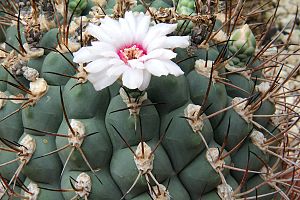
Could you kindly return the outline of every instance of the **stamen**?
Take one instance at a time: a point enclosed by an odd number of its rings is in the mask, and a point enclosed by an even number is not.
[[[131,45],[133,46],[127,46],[123,48],[119,49],[117,53],[122,61],[123,61],[127,64],[129,60],[141,58],[140,57],[147,54],[146,50],[140,45],[136,44]]]

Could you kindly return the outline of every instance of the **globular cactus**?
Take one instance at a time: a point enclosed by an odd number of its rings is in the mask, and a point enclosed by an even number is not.
[[[145,200],[190,200],[203,199],[207,200],[264,199],[299,199],[299,161],[297,156],[299,152],[299,136],[291,130],[300,117],[294,109],[298,106],[285,103],[286,95],[292,95],[296,91],[287,88],[286,83],[300,67],[293,68],[284,80],[279,76],[284,65],[277,58],[281,52],[270,54],[269,49],[274,40],[262,47],[251,30],[252,26],[245,23],[241,2],[234,8],[230,2],[220,11],[219,1],[168,0],[143,1],[125,0],[74,0],[68,1],[32,0],[3,2],[2,31],[6,32],[5,49],[1,49],[0,94],[0,198],[5,199],[55,200],[72,199],[117,200],[122,199]],[[12,25],[8,25],[7,21],[12,21]]]

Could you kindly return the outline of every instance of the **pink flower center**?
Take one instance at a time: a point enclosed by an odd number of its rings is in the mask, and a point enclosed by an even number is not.
[[[139,57],[143,56],[147,54],[147,52],[141,45],[137,44],[134,44],[130,46],[126,46],[124,47],[119,49],[117,52],[118,55],[122,61],[127,64],[129,60],[141,58]]]

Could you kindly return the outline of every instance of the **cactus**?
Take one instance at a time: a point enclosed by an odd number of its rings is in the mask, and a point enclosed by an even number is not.
[[[0,49],[0,197],[4,199],[58,200],[81,199],[184,200],[205,199],[209,200],[262,199],[290,199],[298,195],[299,163],[297,156],[299,148],[299,137],[291,130],[299,118],[294,106],[285,102],[285,94],[294,94],[294,90],[287,88],[286,83],[300,67],[295,67],[285,79],[279,78],[282,68],[276,59],[281,53],[270,55],[265,54],[272,43],[262,47],[253,33],[238,5],[235,10],[228,6],[224,21],[218,13],[219,5],[214,1],[203,2],[190,0],[161,0],[137,2],[133,0],[87,1],[40,0],[36,1],[10,1],[7,10],[1,18],[14,21],[8,28],[4,21],[1,30],[6,32],[5,50]],[[180,29],[185,20],[187,24],[185,30]]]

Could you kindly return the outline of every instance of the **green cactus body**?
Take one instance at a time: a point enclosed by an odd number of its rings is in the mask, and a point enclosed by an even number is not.
[[[59,87],[55,86],[49,86],[47,93],[33,106],[30,106],[24,109],[23,109],[22,113],[23,125],[28,128],[52,132],[56,132],[61,122],[62,117],[60,101],[59,96]],[[29,134],[40,135],[40,133],[36,131],[30,130],[25,131]]]
[[[23,133],[23,126],[21,113],[17,113],[6,119],[1,123],[0,130],[0,137],[2,137],[9,140],[17,141]],[[20,107],[20,103],[7,100],[4,105],[0,110],[0,118],[3,119],[8,116],[13,112],[14,112]],[[10,95],[8,92],[4,94],[9,97]]]
[[[71,119],[85,119],[95,117],[98,111],[103,117],[106,110],[108,106],[109,100],[109,93],[108,88],[98,93],[97,94],[95,90],[90,82],[87,82],[83,84],[77,85],[77,81],[73,79],[70,79],[65,86],[63,96],[66,103],[66,111],[68,115]]]
[[[10,45],[17,49],[19,49],[19,43],[17,39],[18,35],[17,26],[11,26],[7,28],[6,33],[6,42]],[[22,43],[25,43],[26,39],[25,41],[25,36],[22,34],[21,35],[21,39]],[[13,48],[7,45],[6,48],[6,49],[10,51],[10,50],[14,49]],[[22,27],[20,27],[20,32],[23,33],[24,32],[24,28]]]
[[[187,0],[179,0],[177,6],[177,11],[179,14],[188,15],[186,16],[194,15],[195,13],[195,1]],[[178,21],[178,30],[186,34],[190,33],[193,27],[193,23],[188,21],[183,20],[179,20],[181,21]]]
[[[41,72],[42,76],[49,84],[54,85],[64,85],[68,82],[68,78],[60,77],[58,78],[59,75],[48,73],[46,72],[51,72],[58,73],[63,75],[67,75],[71,76],[75,74],[75,70],[72,65],[76,66],[72,62],[72,55],[69,53],[65,53],[62,57],[59,53],[55,52],[52,52],[48,54],[44,60]]]
[[[209,192],[201,197],[203,198],[201,199],[208,200],[221,200],[220,195],[218,193],[222,191],[218,188],[219,189]],[[232,176],[228,175],[226,179],[227,183],[229,184],[231,188],[230,192],[234,192],[232,191],[234,190],[238,187],[238,183],[236,181]]]
[[[192,70],[187,76],[189,83],[191,95],[191,100],[196,104],[202,104],[204,100],[208,86],[209,78],[202,75],[197,72],[198,71]],[[207,115],[215,113],[217,111],[222,109],[226,107],[227,101],[227,93],[225,88],[224,85],[216,82],[215,83],[213,82],[209,92],[208,99],[206,106],[208,108],[205,112]],[[211,124],[214,128],[218,126],[218,125],[221,121],[223,117],[223,113],[221,113],[210,119]],[[211,104],[209,106],[209,103],[213,103]]]
[[[265,127],[270,119],[271,118],[267,116],[272,116],[275,112],[275,107],[274,102],[270,101],[271,100],[267,100],[263,102],[262,103],[259,109],[254,112],[254,115],[257,115],[257,117],[254,117],[254,120],[261,125]],[[260,117],[259,115],[266,115]]]
[[[70,177],[71,177],[75,180],[79,178],[82,173],[86,173],[90,178],[91,186],[91,190],[89,196],[88,194],[88,199],[95,200],[101,198],[105,199],[110,200],[120,199],[122,196],[121,192],[118,187],[113,180],[108,170],[106,169],[102,169],[96,172],[96,173],[99,178],[99,180],[91,173],[90,172],[70,171],[66,171],[62,177],[61,188],[72,188],[71,184],[70,183]],[[77,195],[79,195],[74,192],[66,192],[68,193],[63,193],[64,199],[70,199]],[[72,183],[76,185],[76,182]],[[100,179],[102,183],[99,182]]]
[[[41,72],[42,67],[44,60],[46,56],[41,56],[41,57],[30,59],[27,64],[28,67],[35,69],[39,72]]]
[[[245,64],[249,59],[254,54],[256,46],[256,42],[255,37],[252,32],[248,25],[246,24],[240,29],[235,30],[232,34],[230,39],[232,40],[229,43],[229,50],[234,57],[234,58],[230,64],[239,67],[243,67]]]
[[[105,121],[107,130],[110,136],[114,149],[118,149],[126,147],[124,143],[118,135],[114,127],[118,129],[122,133],[127,140],[130,145],[137,145],[140,141],[140,134],[139,136],[140,129],[139,118],[141,118],[142,126],[145,130],[143,136],[144,140],[147,141],[158,138],[159,132],[159,126],[160,118],[154,106],[142,107],[139,115],[131,115],[128,110],[123,111],[119,112],[113,112],[119,109],[128,107],[123,101],[120,94],[112,99],[108,108]],[[148,100],[145,100],[142,105],[152,103]]]
[[[4,42],[6,39],[5,31],[1,28],[0,31],[0,42]]]
[[[248,159],[249,159],[249,162],[248,169],[254,171],[260,170],[263,167],[264,163],[268,163],[269,159],[269,155],[267,154],[252,142],[248,140],[245,143],[239,150],[239,151],[235,153],[232,157],[233,162],[235,163],[235,167],[242,168],[240,169],[245,168],[247,167]],[[232,174],[237,181],[240,182],[245,174],[242,172],[232,172]],[[247,178],[250,178],[256,174],[253,173],[249,173]],[[262,161],[258,160],[262,158]],[[249,158],[248,157],[249,154]]]
[[[238,114],[234,109],[230,109],[225,113],[223,118],[221,122],[215,130],[214,128],[215,140],[220,144],[222,144],[227,134],[227,129],[228,131],[228,135],[231,139],[227,142],[226,149],[230,150],[234,147],[252,131],[253,125],[249,123]],[[228,97],[227,103],[228,101],[228,105],[232,104],[232,99]],[[229,126],[229,131],[228,129]]]
[[[10,180],[13,176],[18,167],[18,163],[16,162],[15,162],[3,167],[1,167],[1,173],[4,178],[8,180]],[[14,153],[10,152],[5,152],[1,151],[0,156],[1,162],[5,163],[10,161],[16,159],[16,155]],[[24,177],[25,176],[21,175],[20,179],[24,179]],[[1,145],[0,147],[5,147],[5,145]]]
[[[40,159],[35,159],[35,157],[38,157],[43,155],[56,149],[55,142],[55,138],[51,136],[35,136],[31,135],[31,136],[34,140],[36,144],[36,148],[34,153],[32,157],[29,161],[24,167],[22,171],[24,175],[25,175],[33,181],[43,183],[55,183],[57,184],[59,182],[57,178],[59,177],[62,167],[61,163],[59,159],[58,155],[55,154],[48,157],[38,158]],[[21,141],[28,134],[24,134],[20,139]]]
[[[87,6],[88,4],[88,0],[73,0],[69,2],[68,6],[71,11],[74,12],[75,15],[80,15],[84,10]]]
[[[57,37],[58,32],[59,32],[57,28],[52,28],[54,29],[51,29],[43,35],[42,39],[40,40],[40,44],[38,44],[42,47],[51,48],[56,48],[58,44]],[[45,49],[45,54],[49,54],[51,51],[49,49]]]
[[[177,54],[176,58],[173,60],[180,66],[183,71],[187,74],[194,69],[195,63],[195,61],[201,59],[205,60],[206,58],[206,50],[207,52],[207,59],[213,61],[215,61],[217,58],[219,54],[219,52],[214,48],[212,47],[207,50],[200,48],[195,50],[197,51],[193,52],[188,52],[188,49],[178,48],[174,49]]]
[[[89,119],[82,119],[78,120],[85,128],[85,134],[89,134],[96,133],[84,139],[81,147],[80,147],[86,157],[90,162],[89,164],[95,169],[101,169],[108,165],[112,153],[111,148],[111,144],[107,133],[104,125],[104,121],[101,121],[97,118],[93,118]],[[89,166],[85,162],[80,152],[76,149],[70,158],[68,165],[71,169],[84,171],[89,170]],[[57,148],[61,148],[69,144],[72,144],[68,138],[62,137],[57,137],[56,142]],[[70,152],[74,147],[72,146],[59,152],[60,157],[64,165]],[[71,134],[67,124],[64,120],[58,130],[58,132],[66,135]],[[95,152],[102,159],[93,159]],[[93,147],[92,149],[89,147]]]
[[[229,96],[233,98],[236,97],[240,97],[245,98],[250,96],[252,91],[253,91],[254,83],[252,80],[250,80],[242,75],[236,73],[232,74],[227,75],[227,79],[229,80],[229,83],[237,87],[234,87],[230,85],[226,85],[226,90]]]
[[[273,188],[268,185],[263,185],[263,186],[256,190],[248,194],[249,197],[258,196],[266,194],[271,194],[269,193],[275,192],[274,188]],[[259,176],[261,175],[255,175],[255,176],[248,180],[246,185],[245,188],[250,187],[254,185],[257,185],[262,183],[265,181]],[[259,198],[263,200],[280,199],[277,195],[277,197],[273,195],[267,195]]]
[[[161,8],[168,8],[171,6],[162,0],[155,0],[151,3],[151,7],[158,9]]]
[[[210,191],[220,184],[221,180],[218,174],[208,161],[207,158],[214,155],[209,155],[210,153],[204,151],[190,164],[181,172],[179,176],[187,190],[190,193],[191,199],[195,199],[199,197],[203,193],[209,192]],[[213,152],[218,151],[216,147],[221,147],[212,142],[210,147],[214,150],[210,152],[213,154]],[[197,173],[199,168],[205,170],[205,173]],[[226,170],[222,172],[225,176],[229,173],[229,170]],[[230,163],[230,158],[228,158],[223,161],[226,163]],[[199,188],[202,188],[203,190],[199,190]]]
[[[0,197],[4,200],[12,200],[10,199],[14,200],[18,200],[20,198],[13,196],[9,195],[6,193],[4,194]],[[21,189],[20,188],[16,188],[15,191],[15,192],[19,194],[21,191]]]
[[[126,149],[117,150],[113,155],[111,162],[111,172],[112,176],[124,194],[130,187],[135,179],[138,175],[138,171],[133,160],[133,156],[129,149],[125,148]],[[163,147],[158,147],[155,153],[152,173],[155,174],[157,181],[161,182],[165,180],[174,174],[174,172],[172,169],[171,163]],[[142,193],[147,191],[147,181],[143,176],[138,182],[132,191],[128,196],[129,199]],[[147,142],[153,149],[157,142],[157,141],[153,142]],[[125,167],[123,163],[127,163]]]
[[[170,76],[170,75],[162,79],[157,77],[153,77],[151,81],[147,91],[150,99],[154,102],[161,103],[161,105],[157,105],[156,107],[160,113],[167,113],[183,105],[188,102],[189,96],[189,92],[188,88],[187,79],[183,76],[178,77]]]
[[[22,82],[20,83],[27,87],[29,86],[29,81],[22,76],[16,76],[16,79],[19,81],[17,82],[12,76],[8,75],[7,77],[7,81],[18,85],[18,82]],[[7,92],[8,90],[11,94],[16,95],[21,94],[25,94],[25,92],[15,87],[10,84],[7,84]]]
[[[163,144],[167,151],[172,153],[169,155],[174,167],[175,171],[180,171],[196,157],[206,148],[204,143],[200,134],[204,137],[206,142],[209,143],[212,139],[213,135],[213,131],[211,126],[209,120],[203,121],[203,127],[201,127],[201,130],[193,130],[187,120],[179,117],[184,116],[188,105],[179,108],[171,112],[167,115],[162,118],[161,129],[161,134],[165,130],[167,126],[170,122],[172,120],[165,138]],[[206,115],[202,115],[203,117]]]
[[[8,73],[7,75],[7,72],[5,70],[5,68],[4,70],[1,66],[0,71],[0,80],[4,80],[0,82],[0,91],[6,91],[7,85],[5,82],[2,82],[7,80]]]
[[[181,184],[180,180],[176,177],[171,177],[170,180],[163,182],[163,185],[169,185],[168,189],[170,193],[171,194],[172,194],[174,200],[179,200],[181,199],[190,200],[190,197],[188,193],[185,189],[183,185]],[[133,200],[151,200],[151,198],[148,193],[144,193],[132,199]]]
[[[0,142],[0,199],[60,200],[81,199],[96,200],[199,200],[232,200],[248,198],[271,199],[289,198],[289,191],[296,192],[298,186],[290,187],[292,180],[296,182],[299,169],[297,158],[290,158],[298,154],[299,142],[290,126],[294,121],[295,112],[276,116],[279,111],[295,110],[287,104],[278,108],[277,102],[285,102],[285,98],[276,97],[276,89],[281,92],[287,88],[261,68],[265,67],[271,71],[265,57],[255,58],[256,46],[255,38],[248,25],[237,28],[232,32],[228,43],[212,40],[200,45],[191,36],[192,22],[184,22],[183,18],[192,15],[195,20],[213,16],[196,13],[195,1],[189,0],[174,1],[178,9],[173,11],[173,0],[147,0],[143,2],[112,0],[105,2],[98,1],[72,0],[67,7],[77,15],[81,15],[91,23],[101,22],[100,27],[86,26],[86,20],[82,28],[82,47],[86,52],[71,49],[74,37],[70,36],[68,45],[70,52],[58,48],[57,38],[64,38],[64,24],[55,23],[52,28],[45,28],[41,19],[42,38],[34,43],[46,48],[42,56],[36,57],[26,54],[19,63],[3,65],[15,76],[9,75],[4,68],[0,68]],[[21,19],[34,20],[34,10],[29,1],[19,0]],[[6,42],[19,49],[16,25],[6,28]],[[65,5],[63,0],[58,6],[55,18],[63,22]],[[156,28],[154,20],[148,10],[166,20]],[[135,13],[116,13],[115,3],[125,6],[119,9],[132,9]],[[224,24],[218,18],[213,28],[214,32]],[[0,63],[13,51],[8,45]],[[128,38],[140,31],[141,35],[127,43]],[[142,85],[136,87],[135,82],[143,76]],[[44,8],[43,13],[50,17],[55,15]],[[137,74],[127,79],[125,74],[133,71]],[[24,66],[31,68],[31,73],[20,70]],[[160,60],[152,66],[148,62],[153,59]],[[90,45],[98,46],[92,51],[87,50]],[[70,12],[67,21],[73,25]],[[43,0],[43,5],[50,5],[48,0]],[[25,28],[21,27],[22,42]],[[178,30],[182,25],[186,30],[182,32]],[[88,65],[96,59],[97,65]],[[178,25],[165,25],[174,21]],[[107,84],[103,89],[99,81]],[[150,6],[149,10],[145,8],[144,2]],[[118,16],[128,16],[130,20],[125,19]],[[103,5],[104,13],[97,3]],[[155,40],[163,34],[161,41]],[[107,22],[112,27],[106,28]],[[59,45],[67,44],[64,40]],[[145,36],[149,40],[142,41]],[[292,173],[297,175],[287,176]]]

